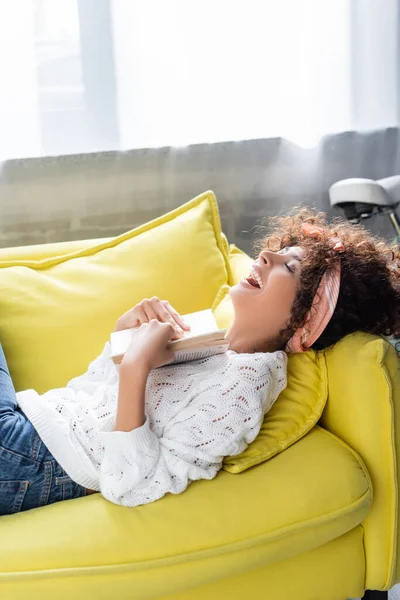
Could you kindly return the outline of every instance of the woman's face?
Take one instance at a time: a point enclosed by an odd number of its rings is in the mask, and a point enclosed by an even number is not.
[[[231,288],[230,292],[235,314],[234,323],[227,337],[233,350],[244,352],[249,352],[266,349],[268,342],[275,342],[279,337],[279,332],[284,329],[290,318],[292,308],[300,283],[301,262],[303,253],[300,247],[287,247],[276,253],[268,250],[262,251],[254,263],[250,275]]]

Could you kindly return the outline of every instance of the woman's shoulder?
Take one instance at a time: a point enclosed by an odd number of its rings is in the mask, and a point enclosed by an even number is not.
[[[276,398],[281,391],[285,388],[287,377],[287,356],[283,351],[268,353],[240,353],[230,352],[227,356],[230,366],[225,372],[226,378],[230,378],[244,389],[248,393],[254,393],[261,395],[263,404],[267,398]]]
[[[227,354],[229,360],[233,361],[237,364],[242,363],[240,364],[257,365],[264,364],[282,366],[286,367],[287,361],[287,357],[286,353],[282,351],[270,352],[241,353],[237,353],[233,351],[228,351]]]

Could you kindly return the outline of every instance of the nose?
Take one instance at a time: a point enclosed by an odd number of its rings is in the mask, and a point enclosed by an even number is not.
[[[264,265],[268,266],[272,266],[277,260],[279,260],[280,256],[274,252],[269,250],[263,250],[259,255],[259,262],[261,267]]]

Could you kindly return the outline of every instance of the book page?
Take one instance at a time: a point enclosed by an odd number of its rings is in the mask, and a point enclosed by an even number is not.
[[[110,337],[111,353],[113,358],[116,356],[123,356],[127,350],[131,341],[132,333],[135,329],[128,329],[110,333]]]

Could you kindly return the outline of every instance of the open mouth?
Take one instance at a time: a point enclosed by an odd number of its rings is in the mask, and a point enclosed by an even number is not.
[[[256,270],[252,269],[250,275],[246,278],[245,278],[248,283],[253,287],[257,288],[258,289],[262,289],[263,286],[261,278],[255,271]]]

